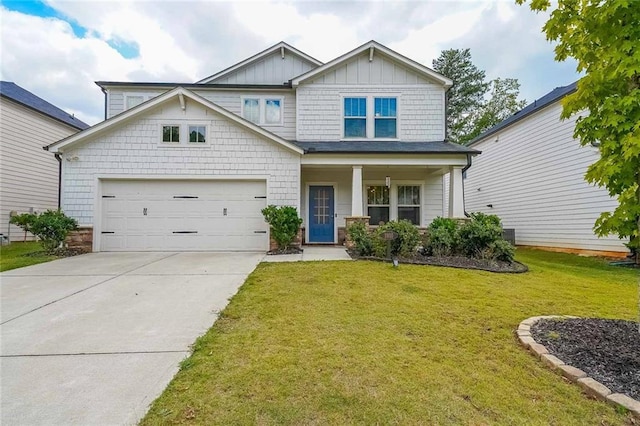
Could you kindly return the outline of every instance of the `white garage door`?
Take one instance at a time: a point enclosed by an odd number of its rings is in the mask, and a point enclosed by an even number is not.
[[[260,210],[266,206],[266,181],[203,181],[147,180],[104,180],[102,184],[102,217],[99,231],[101,251],[181,251],[214,250],[268,250],[267,227]]]

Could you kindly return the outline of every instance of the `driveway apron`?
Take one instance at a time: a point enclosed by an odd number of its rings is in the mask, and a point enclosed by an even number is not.
[[[146,412],[150,403],[161,393],[178,369],[180,361],[190,353],[190,345],[210,327],[225,306],[263,257],[264,253],[97,253],[79,256],[0,273],[0,423],[5,425],[135,424]]]

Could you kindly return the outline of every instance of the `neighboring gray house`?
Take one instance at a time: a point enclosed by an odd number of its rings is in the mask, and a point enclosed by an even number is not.
[[[12,241],[23,240],[25,234],[19,227],[9,224],[10,212],[22,213],[57,208],[59,193],[59,161],[41,148],[90,126],[12,82],[0,81],[0,234],[3,239],[10,237]],[[34,238],[28,234],[28,239]]]
[[[627,252],[624,242],[616,237],[598,238],[593,231],[594,224],[601,212],[614,210],[617,206],[617,201],[609,196],[606,190],[589,184],[584,180],[587,167],[599,158],[598,148],[590,146],[583,147],[573,138],[576,116],[564,121],[560,119],[563,98],[576,90],[576,83],[557,88],[471,141],[468,146],[482,151],[471,169],[467,171],[464,185],[466,207],[469,212],[479,211],[499,215],[505,228],[515,228],[516,244],[561,249],[573,251]]]
[[[63,158],[62,208],[82,225],[93,229],[93,251],[150,250],[266,250],[269,244],[268,229],[260,210],[269,204],[296,206],[302,216],[306,243],[341,243],[347,220],[369,220],[374,224],[403,217],[424,228],[437,216],[464,216],[462,174],[478,151],[445,142],[445,91],[453,84],[449,79],[373,41],[324,64],[283,42],[218,73],[193,84],[171,83],[97,82],[106,95],[106,121],[47,147]],[[449,205],[443,205],[443,174],[453,175]]]

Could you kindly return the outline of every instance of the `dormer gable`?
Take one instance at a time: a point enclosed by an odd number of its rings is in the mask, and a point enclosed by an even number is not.
[[[281,85],[286,84],[294,77],[305,73],[323,64],[321,62],[284,42],[280,42],[263,51],[222,71],[198,81],[197,84],[239,84]]]
[[[294,88],[301,84],[315,83],[320,84],[347,84],[352,85],[363,84],[367,85],[376,84],[432,84],[446,88],[451,87],[453,82],[449,79],[425,66],[406,57],[372,40],[345,54],[323,65],[317,67],[292,79],[291,83]]]

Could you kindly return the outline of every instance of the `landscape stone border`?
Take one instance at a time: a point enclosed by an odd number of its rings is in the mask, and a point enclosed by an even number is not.
[[[625,408],[635,416],[640,419],[640,401],[636,400],[625,394],[618,393],[614,393],[604,385],[589,376],[582,370],[566,364],[554,355],[550,354],[545,346],[536,342],[533,338],[530,332],[532,326],[539,320],[561,318],[567,319],[572,318],[579,318],[574,316],[565,316],[552,315],[548,316],[535,316],[526,319],[519,324],[516,334],[521,344],[541,360],[546,365],[556,372],[580,386],[586,394],[600,400]]]

